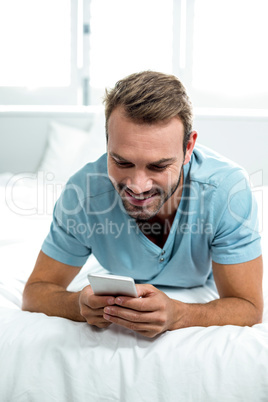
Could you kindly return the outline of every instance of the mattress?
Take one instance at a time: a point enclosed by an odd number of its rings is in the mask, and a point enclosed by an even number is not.
[[[49,317],[44,314],[21,311],[22,291],[32,270],[43,240],[49,230],[54,202],[60,191],[55,183],[39,183],[33,179],[21,179],[12,189],[10,185],[11,176],[3,174],[0,178],[0,217],[1,221],[0,252],[0,401],[74,402],[93,401],[120,401],[124,402],[151,401],[171,402],[180,401],[268,401],[268,293],[266,245],[268,238],[267,201],[268,191],[263,187],[258,198],[264,256],[264,309],[263,322],[252,327],[227,326],[194,327],[165,332],[155,338],[150,339],[114,324],[105,329],[99,329],[88,324],[57,317]],[[171,297],[187,303],[204,303],[219,297],[213,279],[209,279],[205,286],[188,289],[160,288]],[[92,255],[70,285],[67,290],[78,291],[88,284],[87,274],[106,272]]]

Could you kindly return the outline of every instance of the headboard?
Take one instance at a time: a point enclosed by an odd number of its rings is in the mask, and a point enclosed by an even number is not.
[[[203,114],[196,112],[194,127],[199,134],[198,141],[204,145],[209,147],[244,167],[248,173],[251,181],[254,186],[268,185],[268,159],[267,155],[268,151],[268,110],[258,114],[252,112],[252,114],[241,111],[240,115],[231,115],[229,112],[221,115],[215,113]]]
[[[12,173],[36,171],[46,147],[49,123],[55,121],[69,126],[92,131],[92,141],[105,151],[105,131],[104,112],[102,106],[75,107],[58,107],[54,106],[48,107],[2,107],[0,109],[0,173],[8,171]],[[268,160],[267,156],[268,144],[268,113],[257,116],[242,114],[240,116],[222,115],[210,113],[205,114],[196,110],[194,122],[194,128],[199,133],[198,141],[233,160],[245,168],[256,185],[268,184]],[[92,122],[95,115],[101,116],[98,120],[97,128]]]
[[[8,107],[0,109],[0,173],[7,172],[15,173],[24,172],[35,172],[39,165],[47,145],[50,122],[55,122],[72,127],[87,131],[93,136],[92,140],[100,147],[105,150],[105,128],[103,107],[99,106],[77,107],[58,107],[54,106],[48,107]]]

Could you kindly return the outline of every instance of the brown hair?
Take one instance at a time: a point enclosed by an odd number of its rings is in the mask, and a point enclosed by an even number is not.
[[[186,147],[192,130],[192,122],[193,118],[192,105],[184,87],[180,81],[175,76],[153,71],[146,71],[138,73],[132,74],[117,82],[114,88],[108,91],[106,88],[104,100],[105,106],[106,128],[106,136],[108,141],[108,120],[113,110],[118,106],[123,106],[125,112],[127,117],[139,123],[156,123],[177,116],[181,119],[184,127],[184,133],[183,150],[186,151]]]

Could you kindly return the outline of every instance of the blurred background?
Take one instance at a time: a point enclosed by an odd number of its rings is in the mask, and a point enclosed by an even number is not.
[[[199,133],[199,141],[243,165],[258,185],[268,184],[268,162],[266,157],[268,141],[268,54],[267,50],[268,30],[268,0],[39,0],[0,0],[0,173],[7,172],[37,171],[52,136],[49,127],[51,120],[84,130],[88,128],[87,114],[102,108],[102,99],[105,88],[113,86],[117,80],[131,73],[149,69],[175,74],[185,85],[194,106],[195,126]],[[102,130],[92,134],[94,138],[103,134]],[[105,145],[101,140],[102,151]]]

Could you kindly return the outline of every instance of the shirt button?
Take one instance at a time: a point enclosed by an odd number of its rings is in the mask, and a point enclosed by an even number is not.
[[[164,258],[162,256],[160,259],[160,262],[163,262],[164,260]]]
[[[161,255],[164,255],[165,254],[165,250],[162,250]]]

